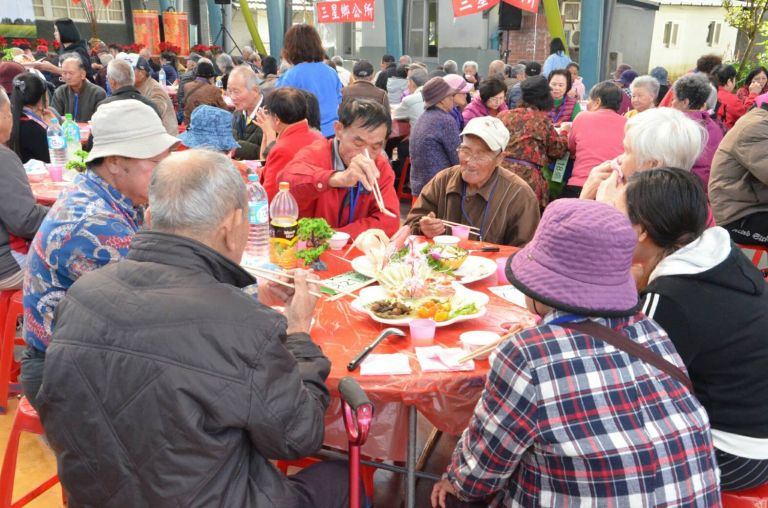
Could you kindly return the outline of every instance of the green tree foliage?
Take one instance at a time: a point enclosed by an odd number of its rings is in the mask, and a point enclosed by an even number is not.
[[[768,52],[765,46],[765,42],[757,42],[758,35],[768,36],[768,0],[747,0],[736,3],[732,0],[723,0],[723,6],[726,10],[726,22],[738,30],[747,40],[747,46],[738,65],[740,74],[746,74],[756,63],[750,60],[755,49],[760,50],[756,60],[764,65],[768,62]]]

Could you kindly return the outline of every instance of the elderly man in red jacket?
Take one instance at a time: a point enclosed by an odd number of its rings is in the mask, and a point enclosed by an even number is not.
[[[381,104],[369,99],[349,99],[342,102],[339,111],[339,119],[335,124],[335,139],[321,140],[301,149],[283,171],[281,180],[289,182],[291,192],[299,203],[300,217],[323,217],[335,230],[349,233],[353,238],[371,228],[381,229],[391,237],[399,227],[399,201],[394,190],[394,175],[383,149],[391,129],[391,116]],[[378,183],[387,213],[380,209],[372,192],[374,181]]]

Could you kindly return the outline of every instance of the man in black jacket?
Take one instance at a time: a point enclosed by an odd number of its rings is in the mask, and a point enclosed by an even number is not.
[[[387,89],[387,82],[389,78],[395,75],[397,68],[394,57],[386,53],[382,58],[380,67],[381,69],[376,78],[375,85],[379,88],[386,91]]]
[[[340,507],[348,505],[346,466],[338,462],[319,463],[291,477],[284,476],[270,463],[270,459],[296,459],[316,452],[324,439],[324,415],[330,399],[325,383],[331,364],[308,334],[316,299],[307,292],[307,271],[294,271],[295,292],[285,293],[273,286],[262,288],[260,298],[278,296],[285,308],[286,318],[241,290],[256,281],[238,265],[248,238],[248,197],[243,181],[226,156],[198,149],[174,154],[157,166],[150,183],[148,220],[153,230],[138,232],[124,261],[83,276],[71,287],[58,309],[55,337],[47,351],[44,384],[38,396],[41,418],[48,438],[58,457],[60,479],[69,497],[69,506],[130,507],[224,506],[229,507]]]
[[[111,96],[98,103],[97,108],[104,104],[120,100],[133,99],[140,101],[150,107],[160,116],[160,114],[154,102],[143,96],[134,86],[135,78],[134,70],[130,63],[124,60],[112,60],[107,66],[107,78],[111,90],[113,91]]]

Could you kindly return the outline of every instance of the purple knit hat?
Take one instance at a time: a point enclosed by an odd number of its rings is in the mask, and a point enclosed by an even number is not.
[[[630,270],[637,237],[627,217],[608,205],[591,200],[571,199],[558,199],[548,206],[531,242],[508,260],[506,270],[507,279],[523,293],[554,308],[587,316],[625,316],[634,314],[638,306],[638,293]]]

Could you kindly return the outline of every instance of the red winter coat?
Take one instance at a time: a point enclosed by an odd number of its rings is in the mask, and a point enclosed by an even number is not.
[[[352,222],[348,222],[349,206],[343,202],[349,189],[330,187],[328,181],[333,173],[332,152],[332,140],[320,140],[300,150],[283,171],[281,180],[289,182],[291,192],[299,204],[299,217],[324,218],[333,229],[349,233],[354,238],[364,231],[374,228],[383,230],[388,236],[392,236],[399,227],[399,202],[394,187],[395,176],[384,154],[379,154],[375,161],[380,174],[378,181],[386,208],[398,216],[393,218],[384,215],[379,209],[373,196],[365,191],[359,196]]]
[[[282,178],[283,171],[296,155],[300,148],[308,146],[315,142],[326,138],[319,131],[310,128],[306,119],[289,126],[279,135],[266,160],[262,179],[263,185],[268,195],[270,202],[278,192],[278,185]]]
[[[725,89],[724,87],[719,86],[717,95],[719,106],[716,117],[722,121],[726,128],[731,129],[739,118],[745,114],[755,101],[757,94],[750,94],[745,102],[742,102],[736,94]]]

